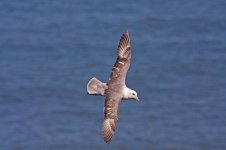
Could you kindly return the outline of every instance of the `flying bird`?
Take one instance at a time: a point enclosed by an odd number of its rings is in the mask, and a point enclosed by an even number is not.
[[[96,78],[94,77],[90,79],[87,85],[87,93],[90,95],[98,95],[103,96],[105,97],[104,108],[104,117],[103,121],[102,130],[103,137],[105,142],[109,144],[110,143],[113,136],[114,136],[118,121],[119,107],[121,100],[132,99],[138,100],[139,101],[138,97],[137,92],[127,87],[125,83],[127,72],[130,66],[131,56],[131,50],[129,33],[125,32],[121,37],[117,50],[117,59],[113,67],[111,72],[110,77],[107,83],[103,83]]]

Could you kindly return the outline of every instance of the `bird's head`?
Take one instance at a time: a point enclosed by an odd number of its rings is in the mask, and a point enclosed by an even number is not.
[[[139,99],[136,91],[132,90],[130,90],[129,94],[129,98],[134,99],[139,101]]]

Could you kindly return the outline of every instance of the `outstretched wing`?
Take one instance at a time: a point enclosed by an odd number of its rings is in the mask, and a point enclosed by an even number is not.
[[[109,144],[111,140],[114,135],[117,125],[118,119],[119,103],[121,102],[121,98],[120,100],[115,100],[109,97],[106,97],[105,101],[104,110],[104,117],[102,131],[104,139],[105,142]]]
[[[119,43],[117,51],[117,58],[116,62],[113,67],[111,73],[109,81],[110,79],[110,81],[116,79],[116,78],[121,80],[119,81],[125,82],[126,75],[130,65],[131,53],[130,40],[129,33],[127,32],[125,32],[122,36]]]
[[[112,70],[109,81],[108,82],[109,88],[106,92],[106,96],[104,108],[104,114],[103,127],[102,129],[103,135],[105,142],[109,144],[111,140],[114,135],[117,125],[118,119],[119,105],[121,101],[122,96],[121,95],[122,89],[122,85],[124,85],[127,72],[129,68],[130,64],[131,55],[130,42],[129,33],[125,32],[122,36],[120,40],[119,45],[117,51],[117,59]],[[118,85],[116,86],[113,85]]]

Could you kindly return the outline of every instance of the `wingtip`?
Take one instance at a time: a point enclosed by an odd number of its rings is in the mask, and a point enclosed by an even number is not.
[[[126,38],[130,39],[130,35],[128,29],[127,31],[123,33],[122,37],[128,37]]]
[[[108,141],[104,139],[104,140],[106,144],[110,144],[111,141]]]
[[[104,119],[103,123],[102,132],[103,138],[105,142],[105,143],[110,144],[111,141],[114,135],[114,131],[110,131],[113,129],[111,129],[112,127],[109,121],[111,121],[107,119],[107,120]]]
[[[130,48],[130,41],[129,32],[127,31],[124,33],[123,34],[120,39],[117,51],[117,55],[122,58],[126,58],[130,59],[131,55]]]
[[[126,32],[123,33],[129,36],[129,31],[127,29]]]
[[[105,137],[104,136],[104,141],[106,144],[110,144],[112,139],[112,137],[109,138]]]

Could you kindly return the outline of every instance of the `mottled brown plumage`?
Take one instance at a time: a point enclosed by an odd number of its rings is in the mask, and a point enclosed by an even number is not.
[[[120,82],[125,83],[125,81],[126,75],[130,65],[131,53],[130,42],[129,33],[127,32],[125,32],[122,36],[119,43],[117,51],[117,58],[116,63],[115,63],[113,68],[112,69],[109,81],[108,80],[108,84],[115,81],[116,78],[118,83],[120,80]]]
[[[103,126],[102,130],[104,139],[106,143],[110,143],[111,140],[115,132],[116,126],[117,128],[118,117],[119,105],[123,97],[123,93],[122,92],[125,85],[125,81],[126,75],[130,65],[131,54],[130,45],[129,32],[125,32],[121,37],[117,51],[117,55],[118,55],[116,62],[113,67],[111,73],[110,78],[107,84],[108,85],[108,89],[107,89],[105,94],[106,94],[104,110],[104,117]]]
[[[103,95],[105,96],[104,111],[104,115],[102,131],[105,142],[109,144],[111,140],[115,133],[117,126],[119,110],[119,105],[122,99],[128,99],[130,98],[138,100],[137,93],[134,91],[128,88],[127,87],[125,83],[126,75],[128,71],[130,65],[131,53],[130,42],[129,33],[125,32],[122,36],[119,43],[117,51],[117,59],[112,69],[109,80],[108,80],[107,84],[101,82],[95,78],[92,78],[87,85],[87,90],[88,94]]]

